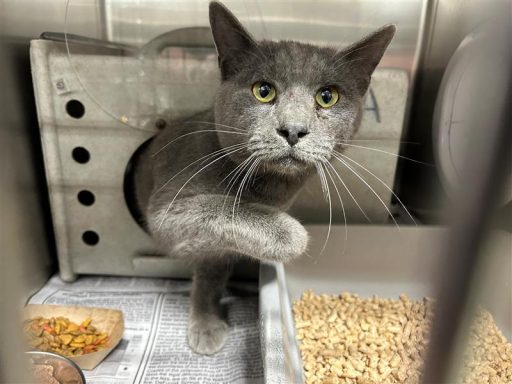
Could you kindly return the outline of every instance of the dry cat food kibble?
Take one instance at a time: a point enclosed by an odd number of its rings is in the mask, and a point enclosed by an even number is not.
[[[41,351],[53,352],[65,356],[78,356],[98,351],[105,348],[108,341],[108,335],[97,330],[92,324],[92,319],[88,318],[78,324],[72,322],[67,318],[63,317],[49,318],[38,317],[24,321],[24,327],[23,327],[29,346]]]
[[[433,301],[429,299],[414,301],[402,294],[398,300],[382,299],[375,297],[366,299],[347,293],[339,295],[316,295],[309,291],[294,303],[293,309],[306,381],[307,384],[392,384],[397,383],[418,384],[428,341],[428,336],[433,316]],[[481,310],[478,315],[471,330],[471,339],[465,358],[465,376],[460,382],[466,384],[512,384],[512,346],[497,328],[489,312]]]

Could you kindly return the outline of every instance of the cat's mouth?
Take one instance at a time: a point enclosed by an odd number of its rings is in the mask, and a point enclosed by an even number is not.
[[[299,171],[307,169],[314,165],[314,161],[304,154],[294,149],[283,153],[277,154],[269,159],[269,163],[273,166],[282,170],[286,169],[288,171]]]
[[[302,164],[306,165],[308,163],[307,162],[303,157],[299,155],[295,152],[292,152],[278,156],[275,160],[277,163],[286,164]]]

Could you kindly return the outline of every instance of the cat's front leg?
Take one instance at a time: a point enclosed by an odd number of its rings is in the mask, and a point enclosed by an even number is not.
[[[215,353],[221,349],[225,342],[227,334],[227,325],[224,319],[220,302],[221,296],[229,276],[230,270],[230,261],[226,255],[211,260],[205,259],[196,263],[193,279],[193,285],[191,297],[191,304],[188,327],[188,341],[191,348],[195,353],[210,355]]]
[[[150,204],[147,217],[150,230],[156,240],[169,250],[170,256],[188,258],[194,258],[207,252],[220,254],[226,252],[237,253],[261,260],[287,262],[300,256],[305,252],[308,242],[308,235],[306,230],[296,219],[274,207],[257,203],[241,202],[239,206],[231,196],[205,194],[181,199],[174,201],[172,207],[168,208],[168,196],[154,196]]]

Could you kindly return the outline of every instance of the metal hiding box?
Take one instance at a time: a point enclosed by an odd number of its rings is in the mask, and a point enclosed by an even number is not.
[[[196,111],[207,108],[213,97],[217,83],[217,69],[213,62],[196,58],[183,58],[173,61],[163,59],[142,61],[140,56],[123,56],[102,47],[80,46],[80,54],[70,54],[70,44],[40,39],[31,42],[31,62],[56,242],[61,276],[68,281],[73,280],[77,274],[101,274],[184,277],[190,275],[190,269],[186,262],[165,257],[132,216],[126,202],[123,186],[125,174],[131,158],[139,146],[167,123],[161,115],[176,116],[193,112],[184,105],[165,96],[170,86],[178,94],[202,94],[201,100],[193,104]],[[205,87],[208,77],[212,85]],[[171,78],[175,84],[168,85]],[[137,105],[132,104],[135,96]]]

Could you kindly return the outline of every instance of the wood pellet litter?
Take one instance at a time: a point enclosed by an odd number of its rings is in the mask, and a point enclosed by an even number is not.
[[[428,336],[434,313],[434,304],[431,299],[413,300],[402,294],[398,300],[371,298],[361,298],[354,294],[346,293],[339,295],[317,295],[309,291],[293,304],[293,310],[304,370],[306,384],[418,384],[428,344]],[[471,329],[470,346],[466,349],[464,377],[459,381],[463,384],[512,384],[512,346],[497,327],[490,313],[484,310],[480,310]]]

